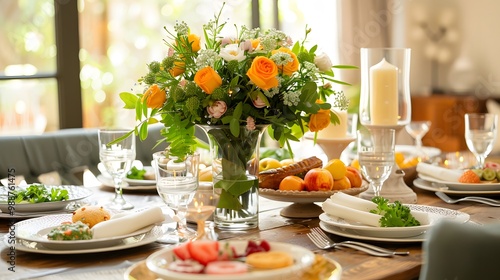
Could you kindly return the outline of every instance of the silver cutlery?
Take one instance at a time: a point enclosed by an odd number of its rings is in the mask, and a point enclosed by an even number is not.
[[[401,252],[389,250],[384,248],[361,242],[351,241],[335,242],[328,237],[320,228],[316,227],[311,229],[311,232],[307,234],[309,238],[318,248],[322,249],[326,249],[338,247],[347,247],[361,251],[369,254],[374,256],[385,257],[391,257],[395,255],[408,255],[410,252]]]
[[[463,201],[469,201],[481,203],[486,204],[491,206],[500,207],[500,201],[489,198],[472,196],[469,196],[458,199],[453,199],[449,197],[449,196],[442,192],[435,192],[436,195],[445,202],[451,204],[457,203]]]

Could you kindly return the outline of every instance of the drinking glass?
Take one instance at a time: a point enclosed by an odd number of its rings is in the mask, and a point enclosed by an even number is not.
[[[492,150],[493,149],[493,145],[496,139],[498,122],[498,117],[496,114],[480,113],[473,113],[471,114],[465,114],[465,140],[470,151],[476,156],[478,164],[477,168],[484,168],[485,159]]]
[[[380,196],[380,191],[385,180],[390,176],[392,168],[394,164],[395,136],[395,130],[386,128],[374,128],[367,130],[358,130],[357,137],[358,158],[363,176],[370,182],[370,186],[373,190],[376,196]]]
[[[198,240],[204,239],[211,240],[215,239],[214,238],[209,231],[208,235],[206,232],[206,221],[213,213],[219,200],[219,195],[213,192],[213,189],[199,189],[194,196],[192,200],[189,204],[187,208],[187,218],[192,221],[195,221],[197,225],[197,234],[195,239]]]
[[[99,152],[100,160],[108,173],[112,176],[115,188],[115,197],[105,204],[106,207],[117,210],[125,210],[132,209],[134,206],[126,201],[123,196],[122,187],[123,179],[131,167],[136,155],[135,136],[130,129],[101,129],[98,131],[99,147]]]
[[[405,127],[406,130],[411,137],[415,139],[415,143],[416,149],[418,154],[417,155],[423,158],[427,158],[427,154],[424,152],[422,143],[422,139],[429,130],[431,125],[431,121],[413,121],[408,124]]]
[[[176,229],[170,230],[164,225],[164,235],[157,240],[161,243],[175,243],[184,242],[193,239],[197,233],[187,228],[186,221],[186,215],[187,207],[193,198],[198,188],[199,183],[198,180],[200,156],[197,152],[184,158],[180,158],[170,155],[168,149],[165,151],[153,153],[153,166],[155,170],[158,193],[165,203],[174,213],[173,218],[176,222]]]

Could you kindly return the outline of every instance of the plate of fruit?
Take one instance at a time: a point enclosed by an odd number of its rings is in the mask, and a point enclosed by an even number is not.
[[[348,166],[339,159],[332,159],[324,167],[322,160],[314,156],[280,167],[259,172],[259,195],[272,200],[287,202],[292,202],[292,204],[282,209],[280,213],[282,216],[296,218],[308,218],[317,217],[322,213],[322,209],[314,202],[322,202],[338,191],[352,195],[356,195],[368,189],[368,184],[363,179],[359,170],[352,166]]]
[[[170,247],[156,252],[149,256],[146,261],[147,268],[163,279],[192,280],[226,280],[230,279],[247,280],[285,279],[289,277],[295,277],[304,273],[311,267],[315,260],[314,253],[302,247],[286,243],[259,241],[224,241],[198,240],[181,244],[175,247]]]
[[[468,169],[463,170],[463,171],[457,182],[445,181],[436,179],[432,177],[419,174],[420,178],[434,184],[443,185],[452,190],[463,191],[500,191],[500,164],[492,162],[486,162],[484,168]]]

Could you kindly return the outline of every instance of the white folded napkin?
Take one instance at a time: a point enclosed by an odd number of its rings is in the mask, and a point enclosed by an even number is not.
[[[128,214],[116,214],[119,215],[117,218],[111,218],[110,220],[102,222],[97,224],[92,228],[93,234],[93,239],[107,238],[112,237],[126,235],[145,227],[151,225],[164,221],[165,217],[160,207],[155,206],[142,211],[132,213]]]
[[[379,221],[382,215],[370,213],[370,210],[374,210],[378,207],[374,202],[340,192],[333,194],[333,195],[323,203],[322,208],[325,213],[331,216],[338,217],[352,222],[356,222],[375,227],[380,227]],[[429,224],[428,214],[424,212],[411,210],[411,214],[423,225]]]
[[[458,182],[459,177],[461,176],[463,172],[458,170],[453,170],[438,166],[429,164],[427,163],[419,162],[417,165],[416,169],[419,174],[421,174],[434,178],[438,180],[450,182]]]
[[[365,211],[359,210],[335,203],[330,200],[332,199],[328,199],[323,203],[322,208],[326,214],[337,217],[342,218],[349,221],[362,223],[367,225],[376,227],[380,227],[379,221],[382,216],[377,214],[370,213]],[[373,208],[371,209],[376,209],[376,206]]]

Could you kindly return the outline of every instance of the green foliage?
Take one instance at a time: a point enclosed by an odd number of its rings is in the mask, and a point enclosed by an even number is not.
[[[69,195],[67,190],[58,188],[52,188],[49,193],[48,188],[41,184],[32,184],[25,190],[14,191],[15,199],[15,203],[34,203],[51,202],[67,200],[69,199]]]
[[[383,227],[402,227],[419,226],[420,222],[414,218],[409,207],[402,205],[398,200],[391,204],[387,202],[389,201],[382,197],[375,197],[371,200],[377,204],[377,209],[371,210],[370,213],[378,214],[383,216],[380,220],[380,225]]]

